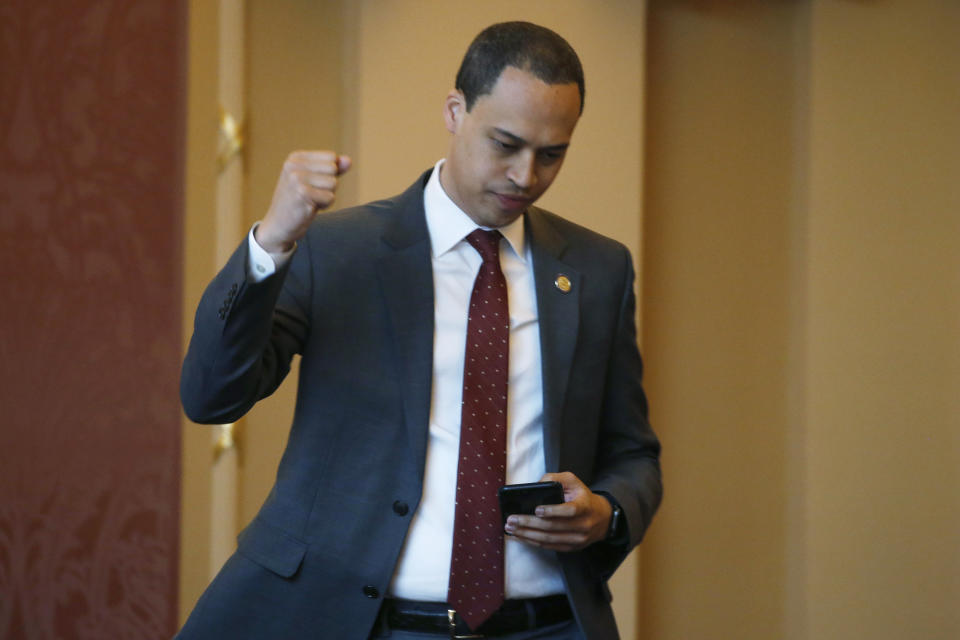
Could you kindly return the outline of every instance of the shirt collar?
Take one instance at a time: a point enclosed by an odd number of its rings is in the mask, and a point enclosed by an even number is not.
[[[453,202],[443,189],[439,178],[444,159],[437,162],[424,190],[424,208],[434,259],[449,251],[473,231],[478,228],[477,224]],[[521,215],[513,222],[498,229],[521,261],[526,262],[524,223],[525,216]]]

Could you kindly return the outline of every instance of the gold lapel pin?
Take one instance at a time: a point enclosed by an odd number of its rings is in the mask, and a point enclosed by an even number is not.
[[[558,274],[555,280],[555,285],[561,292],[565,293],[569,293],[572,287],[572,284],[569,278],[566,275]]]

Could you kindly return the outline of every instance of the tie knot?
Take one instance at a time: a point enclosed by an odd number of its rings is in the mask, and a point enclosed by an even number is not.
[[[500,232],[496,230],[486,230],[478,228],[469,234],[466,239],[480,254],[484,262],[494,261],[499,263],[499,241],[502,236]]]

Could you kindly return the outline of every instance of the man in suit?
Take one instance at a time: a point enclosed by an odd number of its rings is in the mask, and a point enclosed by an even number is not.
[[[192,420],[209,423],[234,421],[281,383],[294,353],[302,354],[295,418],[274,487],[256,518],[239,537],[238,548],[202,597],[181,632],[180,638],[389,638],[468,637],[606,639],[618,637],[605,582],[645,532],[660,501],[659,443],[649,426],[635,332],[632,262],[626,247],[533,206],[556,177],[583,107],[583,72],[575,52],[558,34],[530,23],[501,23],[482,31],[470,46],[443,111],[451,142],[447,156],[399,196],[341,212],[316,214],[331,205],[339,176],[350,168],[350,158],[325,151],[292,153],[282,170],[270,209],[208,287],[200,303],[181,381],[182,402]],[[501,522],[495,505],[498,485],[542,480],[561,482],[565,501]],[[482,325],[474,305],[493,304],[510,322]],[[489,401],[491,417],[470,418],[470,403]],[[489,357],[509,363],[501,369],[472,364]],[[490,351],[470,351],[486,330]],[[489,386],[498,391],[474,398]]]

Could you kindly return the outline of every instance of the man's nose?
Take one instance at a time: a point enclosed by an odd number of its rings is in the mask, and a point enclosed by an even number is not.
[[[537,184],[537,179],[534,153],[526,152],[517,155],[512,161],[508,169],[507,178],[515,185],[519,188],[526,190],[533,188]]]

